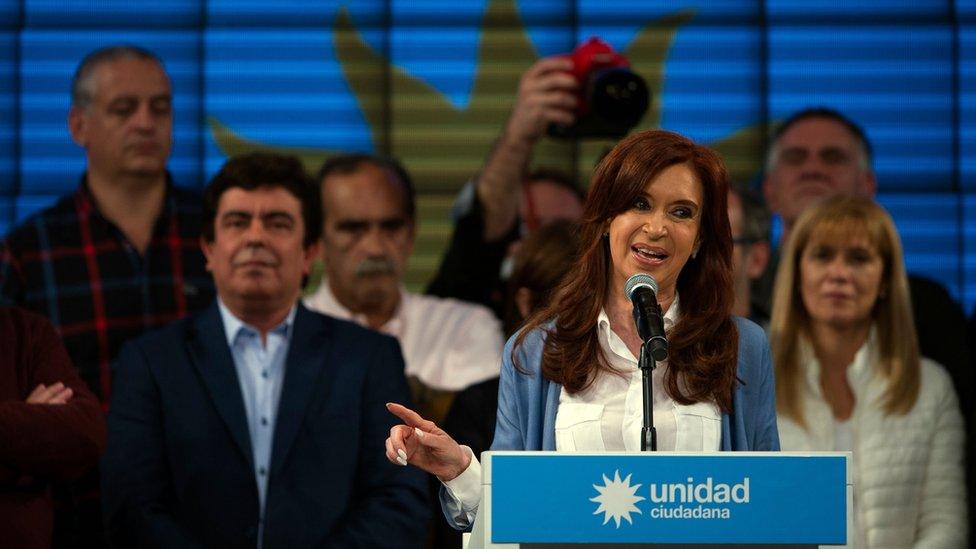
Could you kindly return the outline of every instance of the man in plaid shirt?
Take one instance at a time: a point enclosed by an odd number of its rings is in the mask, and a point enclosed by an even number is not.
[[[143,49],[129,46],[115,46],[93,52],[80,63],[72,82],[72,103],[67,122],[73,140],[86,150],[87,168],[76,191],[15,227],[0,246],[0,304],[17,305],[47,316],[58,330],[75,365],[106,410],[111,394],[111,363],[124,341],[208,306],[215,294],[199,245],[202,209],[199,194],[175,186],[165,168],[172,144],[171,84],[159,57]],[[100,545],[101,519],[87,514],[97,512],[97,498],[78,507],[86,517],[57,526],[82,531],[69,536],[81,545]],[[56,546],[67,542],[59,531],[55,533]]]

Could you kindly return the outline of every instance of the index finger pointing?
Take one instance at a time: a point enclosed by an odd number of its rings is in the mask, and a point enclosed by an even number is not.
[[[395,403],[387,403],[387,409],[410,427],[418,427],[425,431],[429,431],[436,426],[433,422],[426,420],[414,411],[399,404]]]

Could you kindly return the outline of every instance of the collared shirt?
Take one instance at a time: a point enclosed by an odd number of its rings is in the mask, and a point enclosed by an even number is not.
[[[504,340],[499,322],[487,308],[457,300],[414,294],[401,287],[399,305],[393,317],[378,330],[399,340],[404,356],[407,377],[416,378],[429,388],[445,391],[457,391],[499,375]],[[307,308],[368,327],[366,316],[355,314],[340,304],[332,292],[327,279],[323,278],[316,292],[304,300]]]
[[[84,177],[77,191],[60,199],[56,204],[28,218],[12,231],[0,246],[0,305],[17,305],[46,316],[58,330],[79,373],[106,408],[111,396],[110,364],[124,342],[142,333],[205,308],[214,299],[213,285],[199,247],[203,205],[199,195],[168,182],[163,209],[153,228],[151,240],[144,254],[140,254],[129,242],[119,228],[101,215]]]
[[[261,334],[258,329],[241,321],[217,298],[227,340],[233,359],[245,407],[253,458],[254,473],[259,495],[259,541],[263,536],[264,514],[268,480],[270,472],[275,424],[285,373],[285,365],[297,306],[293,306],[285,320],[266,334],[266,342],[262,342]]]
[[[572,395],[562,388],[555,423],[555,439],[557,451],[640,451],[641,435],[643,420],[643,398],[642,375],[637,360],[623,341],[611,328],[607,314],[602,309],[597,322],[600,345],[610,365],[618,374],[601,372],[586,390]],[[721,412],[716,403],[707,401],[688,405],[678,404],[667,392],[664,381],[668,366],[667,360],[658,363],[651,375],[652,380],[653,422],[657,434],[658,450],[696,452],[719,450],[721,442]],[[681,314],[677,295],[663,318],[665,330],[670,331]]]

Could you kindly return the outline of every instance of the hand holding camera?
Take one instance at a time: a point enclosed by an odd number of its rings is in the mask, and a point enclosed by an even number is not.
[[[572,73],[573,63],[567,56],[556,56],[541,59],[521,76],[515,105],[506,125],[506,137],[524,145],[533,145],[543,134],[551,124],[572,125],[575,121],[578,83]]]

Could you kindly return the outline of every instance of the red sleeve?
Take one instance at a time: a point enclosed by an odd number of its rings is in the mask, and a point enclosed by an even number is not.
[[[64,478],[79,476],[95,465],[105,448],[106,438],[105,422],[98,401],[78,375],[56,331],[45,318],[18,310],[12,323],[0,323],[0,328],[11,328],[18,333],[12,334],[23,351],[14,355],[23,363],[14,365],[26,372],[28,393],[39,384],[51,385],[60,381],[73,390],[71,401],[63,405],[28,404],[22,399],[0,401],[0,464],[22,475],[49,476]]]
[[[24,286],[20,266],[15,255],[10,245],[7,241],[0,241],[0,305],[11,306],[20,305],[23,301]]]

